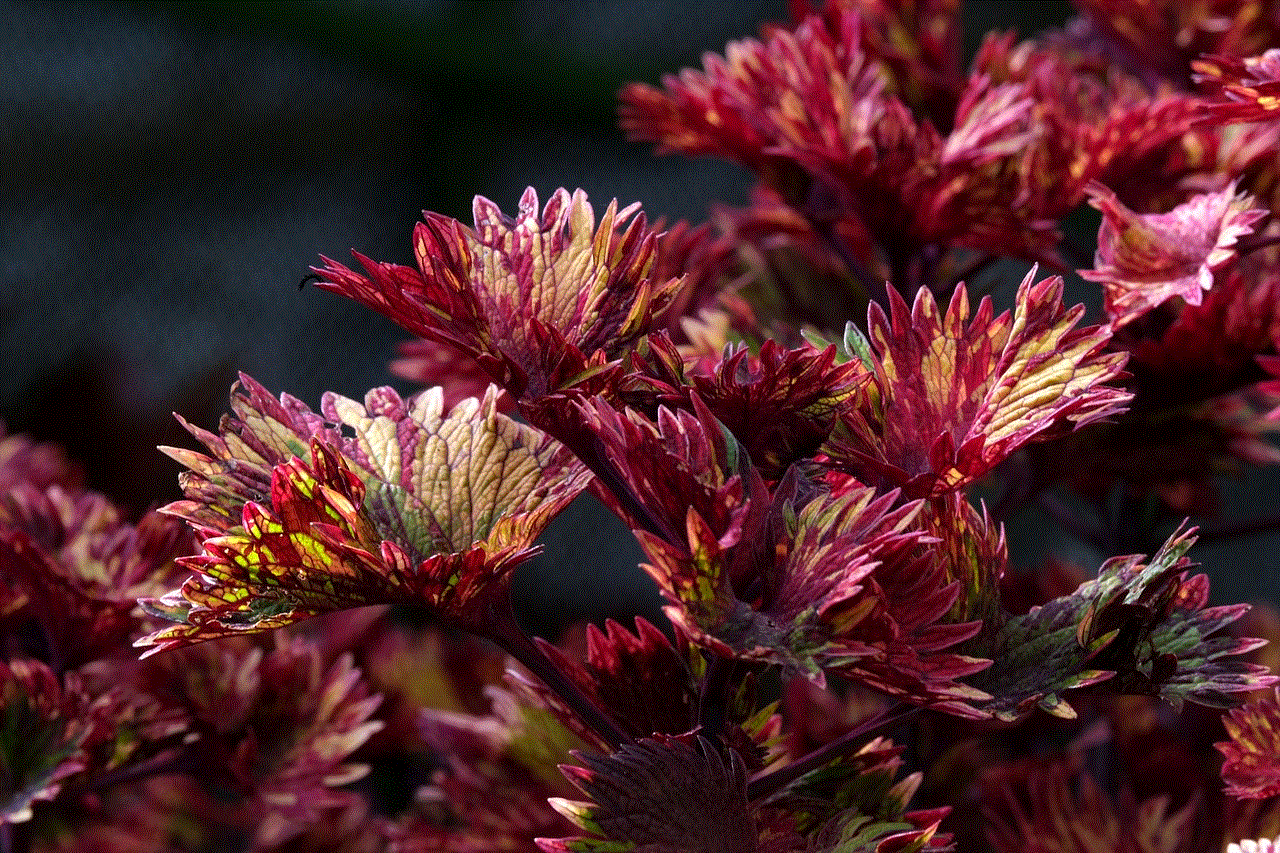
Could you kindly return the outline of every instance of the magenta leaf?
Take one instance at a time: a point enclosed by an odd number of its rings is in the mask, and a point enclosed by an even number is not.
[[[1234,182],[1220,192],[1200,194],[1165,214],[1137,214],[1123,205],[1112,191],[1097,183],[1089,185],[1090,204],[1103,212],[1094,270],[1080,270],[1080,276],[1103,285],[1106,309],[1114,327],[1121,327],[1172,298],[1180,297],[1189,305],[1200,305],[1205,292],[1214,285],[1214,273],[1235,257],[1238,238],[1253,233],[1253,224],[1268,215],[1247,193],[1237,193]]]
[[[890,288],[890,316],[873,304],[869,310],[871,381],[858,406],[849,409],[824,449],[833,465],[867,482],[902,489],[908,497],[939,496],[977,479],[1020,447],[1116,414],[1132,396],[1105,384],[1119,374],[1125,355],[1103,351],[1109,335],[1096,327],[1073,329],[1085,309],[1061,306],[1062,280],[1056,277],[1033,283],[1034,270],[1021,282],[1014,311],[995,316],[989,298],[984,298],[971,318],[966,288],[958,286],[944,314],[927,288],[920,290],[911,308]]]
[[[187,710],[203,736],[188,756],[189,772],[221,791],[222,808],[204,818],[209,822],[237,821],[236,834],[247,834],[242,848],[255,853],[278,850],[361,801],[359,794],[344,787],[365,777],[369,767],[351,758],[385,723],[373,717],[380,704],[348,652],[331,657],[316,641],[282,632],[271,638],[247,637],[202,645],[146,661],[146,685],[156,695]]]
[[[608,490],[601,496],[635,529],[646,530],[668,542],[684,542],[687,515],[692,510],[707,524],[717,540],[727,546],[737,541],[753,498],[768,500],[764,485],[734,436],[695,398],[692,412],[659,407],[655,420],[629,408],[620,412],[601,397],[574,403],[580,434],[568,438]]]
[[[1262,799],[1280,794],[1280,689],[1246,705],[1230,710],[1221,718],[1230,740],[1215,744],[1225,757],[1222,774],[1228,794],[1237,798]]]
[[[542,396],[570,383],[600,364],[597,354],[610,360],[651,327],[653,319],[680,286],[679,279],[661,282],[650,279],[657,241],[636,205],[619,210],[616,201],[610,204],[598,223],[584,192],[557,190],[541,210],[536,192],[530,187],[522,197],[516,218],[507,217],[487,198],[474,199],[474,228],[430,212],[413,234],[418,268],[376,262],[358,255],[366,275],[329,261],[319,270],[323,287],[352,298],[384,314],[418,336],[437,341],[474,360],[488,376],[517,398]]]

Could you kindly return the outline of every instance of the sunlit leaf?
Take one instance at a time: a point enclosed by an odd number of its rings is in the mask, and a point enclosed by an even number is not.
[[[910,497],[936,496],[958,489],[991,469],[1019,447],[1115,414],[1131,396],[1104,383],[1117,376],[1124,361],[1123,354],[1102,352],[1108,335],[1095,327],[1074,329],[1084,306],[1066,309],[1061,305],[1062,281],[1056,277],[1033,283],[1034,270],[1021,282],[1014,311],[995,315],[990,299],[984,297],[971,317],[966,288],[957,288],[944,314],[928,290],[920,290],[911,309],[891,288],[889,316],[874,304],[869,311],[870,340],[875,356],[873,379],[860,404],[847,411],[825,450],[832,464],[867,482],[902,489]]]
[[[213,488],[237,472],[236,459],[192,457],[202,473],[188,481],[194,496],[169,509],[188,518],[204,519],[201,501],[211,494],[224,505],[242,498],[238,524],[204,541],[202,554],[182,561],[195,572],[179,590],[143,603],[153,614],[177,622],[140,642],[160,649],[230,634],[274,628],[329,611],[378,603],[411,603],[428,606],[443,616],[483,626],[488,606],[504,600],[511,570],[537,552],[533,542],[549,520],[585,486],[589,477],[555,441],[496,412],[496,388],[481,400],[467,399],[445,414],[441,389],[433,389],[409,403],[387,388],[371,390],[363,404],[333,395],[325,398],[325,416],[352,434],[340,435],[336,426],[316,429],[307,455],[272,464],[268,496]],[[257,440],[256,423],[274,432],[278,420],[242,418],[225,429],[219,448],[245,433]],[[250,402],[247,412],[261,411]]]
[[[598,222],[584,192],[557,190],[543,209],[532,187],[523,194],[516,218],[507,217],[487,198],[474,199],[474,228],[432,212],[415,228],[414,247],[418,268],[376,262],[356,254],[366,273],[362,274],[329,260],[318,270],[324,288],[346,295],[384,314],[415,334],[437,341],[474,360],[488,376],[517,398],[541,396],[572,382],[597,363],[596,354],[610,360],[651,326],[654,317],[679,288],[679,279],[661,282],[650,279],[656,240],[637,204],[619,210],[616,201],[609,205]]]

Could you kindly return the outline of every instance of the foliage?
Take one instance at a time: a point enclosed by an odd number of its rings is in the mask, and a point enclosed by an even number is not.
[[[663,82],[622,91],[621,126],[663,152],[726,157],[753,171],[759,183],[746,210],[718,210],[708,225],[651,229],[638,204],[595,211],[583,191],[525,192],[514,216],[477,197],[472,225],[430,212],[412,233],[413,264],[320,262],[319,286],[382,312],[411,333],[394,370],[431,386],[411,396],[376,387],[359,401],[328,393],[316,409],[242,375],[218,427],[186,426],[205,450],[164,449],[183,466],[183,499],[133,520],[82,483],[59,449],[0,434],[0,850],[120,852],[703,851],[1269,850],[1280,833],[1280,694],[1264,646],[1280,629],[1242,604],[1210,605],[1208,576],[1192,572],[1193,514],[1217,535],[1267,524],[1211,517],[1217,471],[1280,461],[1268,438],[1280,398],[1279,9],[1271,2],[1082,1],[1077,21],[1025,42],[992,34],[966,69],[960,61],[958,1],[828,0]],[[528,636],[512,601],[512,581],[555,516],[588,489],[635,533],[666,620],[602,621],[551,639]],[[1069,303],[1063,220],[1089,205],[1102,213],[1093,263],[1076,278],[1102,313]],[[1005,532],[1013,517],[1077,540],[1072,554],[1096,554],[1096,572],[1029,556]],[[1036,261],[1002,309],[997,260]]]

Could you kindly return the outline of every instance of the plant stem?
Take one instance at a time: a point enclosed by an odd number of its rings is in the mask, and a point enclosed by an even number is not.
[[[725,718],[725,693],[729,686],[729,677],[734,664],[730,661],[715,655],[709,663],[699,703],[697,724],[701,727],[701,734],[713,742],[723,733]]]
[[[507,625],[500,624],[490,636],[509,654],[544,683],[585,724],[613,749],[617,749],[630,738],[588,697],[567,677],[546,656],[515,623],[513,616]]]
[[[880,716],[866,722],[853,730],[791,763],[775,770],[756,775],[748,784],[747,794],[750,800],[759,800],[776,792],[788,784],[844,755],[848,754],[861,745],[873,733],[885,729],[919,712],[920,707],[898,704]]]

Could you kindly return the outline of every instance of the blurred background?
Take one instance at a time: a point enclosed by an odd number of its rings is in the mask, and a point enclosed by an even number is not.
[[[237,369],[314,406],[325,389],[356,397],[379,383],[415,390],[391,378],[385,366],[405,334],[384,318],[334,295],[298,285],[321,253],[345,262],[352,247],[381,260],[409,263],[411,230],[424,208],[470,221],[471,197],[478,192],[512,212],[523,188],[583,187],[596,203],[641,201],[648,216],[702,220],[713,203],[744,204],[750,177],[730,164],[662,157],[624,139],[615,126],[616,91],[630,80],[653,82],[788,14],[784,2],[661,2],[653,0],[249,4],[0,4],[0,359],[0,416],[11,430],[62,443],[85,466],[88,486],[110,493],[134,512],[177,497],[176,466],[154,451],[155,444],[187,443],[171,411],[207,428],[216,424]],[[573,597],[608,576],[616,610],[653,602],[628,534],[588,506],[576,506],[559,521],[555,554],[521,578],[521,597],[564,604],[547,626],[602,605]],[[1027,34],[1067,19],[1069,3],[968,2],[965,7],[966,45],[971,53],[986,30],[1015,28]]]

